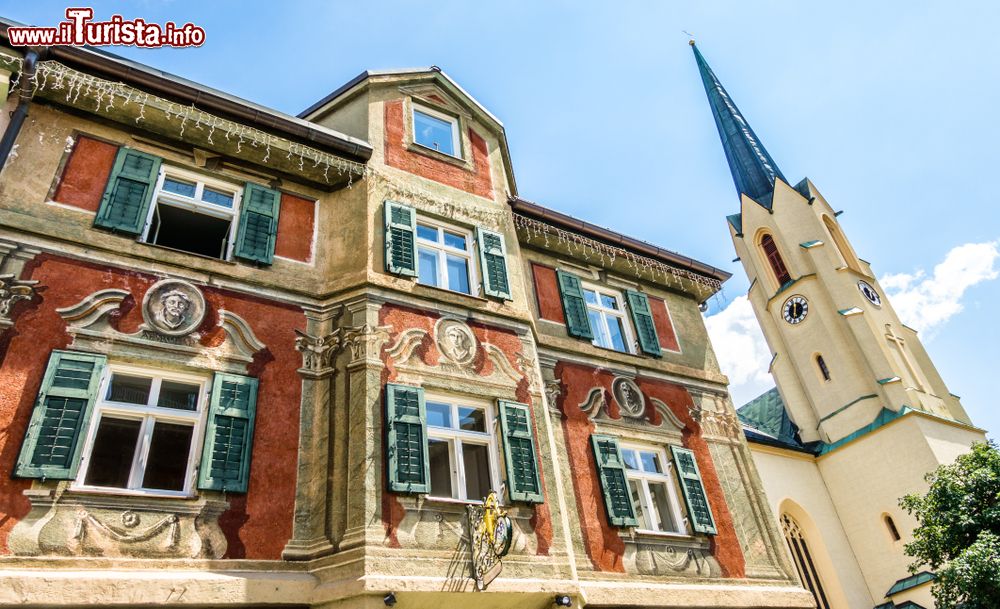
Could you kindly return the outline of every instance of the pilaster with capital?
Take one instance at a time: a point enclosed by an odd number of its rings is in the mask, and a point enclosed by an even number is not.
[[[334,453],[343,456],[343,464],[335,470],[340,472],[337,487],[342,490],[343,522],[344,532],[338,548],[344,550],[364,545],[381,543],[384,534],[378,515],[382,485],[382,412],[381,401],[384,364],[381,357],[382,350],[390,338],[391,327],[379,325],[379,314],[383,304],[380,300],[367,297],[345,304],[342,331],[346,372],[346,412],[338,415],[336,421],[344,425],[345,433],[338,434],[338,442],[342,443]]]
[[[331,532],[328,527],[328,514],[331,492],[328,473],[331,467],[330,457],[331,419],[330,415],[333,405],[335,371],[334,361],[341,344],[341,332],[333,325],[342,313],[338,307],[306,311],[307,327],[305,332],[296,330],[295,346],[303,358],[302,366],[298,371],[301,378],[302,387],[296,493],[292,536],[281,554],[287,560],[308,560],[333,552],[335,547]]]

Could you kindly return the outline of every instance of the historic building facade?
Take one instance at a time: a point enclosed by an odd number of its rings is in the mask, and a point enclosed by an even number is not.
[[[0,186],[0,602],[50,606],[158,604],[212,606],[423,607],[430,606],[549,607],[558,599],[580,607],[812,607],[813,597],[797,582],[698,310],[729,275],[713,267],[546,209],[518,197],[502,123],[438,69],[364,73],[294,118],[105,53],[79,48],[55,48],[40,52],[3,48],[0,63],[11,85],[5,101]]]
[[[917,609],[933,607],[930,572],[909,573],[910,558],[902,550],[917,523],[897,505],[903,495],[926,490],[925,474],[968,450],[971,443],[984,440],[984,432],[973,425],[956,395],[950,393],[913,329],[902,324],[868,263],[857,256],[836,218],[840,216],[807,178],[791,187],[695,46],[691,43],[740,199],[740,211],[727,219],[735,249],[750,281],[749,298],[773,355],[769,370],[778,386],[738,409],[765,489],[803,583],[811,590],[820,609],[868,607]]]

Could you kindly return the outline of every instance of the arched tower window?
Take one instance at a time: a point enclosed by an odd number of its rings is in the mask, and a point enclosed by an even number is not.
[[[761,247],[779,285],[782,286],[791,281],[791,277],[786,267],[773,239],[770,234],[765,234],[761,239],[760,243]]]
[[[808,590],[812,593],[819,609],[830,609],[830,605],[812,558],[808,544],[797,521],[787,514],[783,514],[780,519],[784,536],[790,550],[803,583]]]
[[[817,365],[824,380],[827,381],[831,380],[831,377],[829,369],[822,355],[817,355],[815,359]]]
[[[860,263],[834,220],[824,214],[823,221],[840,255],[846,266],[859,272],[861,271]]]
[[[891,537],[893,541],[900,541],[901,536],[891,516],[886,514],[883,519]]]

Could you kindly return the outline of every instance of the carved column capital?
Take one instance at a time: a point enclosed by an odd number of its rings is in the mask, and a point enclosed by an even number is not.
[[[321,378],[334,373],[333,361],[342,344],[341,329],[336,329],[324,336],[316,337],[296,329],[295,349],[302,354],[303,360],[302,366],[298,371],[304,378]]]
[[[36,292],[35,287],[39,281],[16,279],[13,274],[4,274],[0,276],[0,331],[14,325],[11,316],[14,305],[21,300],[29,300],[33,298]]]
[[[381,366],[380,352],[382,348],[390,339],[391,326],[376,326],[366,323],[359,327],[343,329],[343,345],[350,349],[351,355],[349,367],[365,365]]]

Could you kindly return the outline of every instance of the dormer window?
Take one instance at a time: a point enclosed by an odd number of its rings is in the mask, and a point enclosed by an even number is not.
[[[455,117],[421,106],[414,105],[413,112],[413,130],[415,143],[435,151],[457,158],[461,158],[458,121]]]

